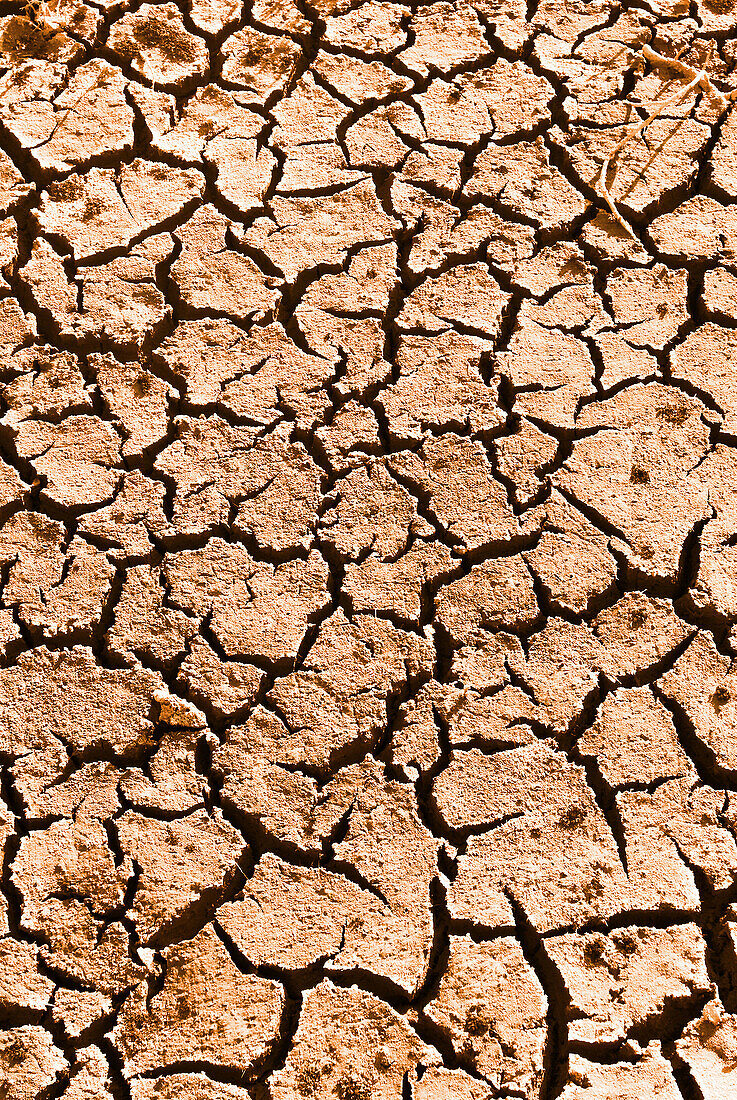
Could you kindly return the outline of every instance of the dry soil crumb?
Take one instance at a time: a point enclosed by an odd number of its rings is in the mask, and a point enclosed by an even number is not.
[[[35,0],[0,17],[0,1097],[21,1100],[722,1100],[737,1094],[737,8],[730,0],[530,0],[199,0],[135,3]]]

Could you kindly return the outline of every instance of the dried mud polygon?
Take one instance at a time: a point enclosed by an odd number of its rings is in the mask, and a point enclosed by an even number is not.
[[[0,4],[0,1096],[14,1100],[722,1100],[737,1093],[737,3],[722,0],[193,0],[34,0]]]

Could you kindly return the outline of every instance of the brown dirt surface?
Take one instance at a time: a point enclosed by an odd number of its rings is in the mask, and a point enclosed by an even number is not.
[[[0,6],[0,1100],[730,1100],[737,1095],[737,0],[33,0]]]

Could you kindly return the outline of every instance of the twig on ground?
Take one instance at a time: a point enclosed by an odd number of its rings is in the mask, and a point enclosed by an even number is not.
[[[737,89],[725,95],[714,86],[705,69],[695,69],[676,58],[668,58],[645,43],[640,51],[641,57],[654,65],[660,65],[675,71],[681,76],[688,78],[688,84],[675,92],[663,102],[643,120],[629,130],[603,162],[598,177],[594,186],[597,193],[606,203],[614,218],[629,236],[636,240],[633,229],[620,213],[612,196],[607,179],[612,162],[629,143],[641,136],[649,125],[670,107],[678,105],[697,88],[718,101],[721,109],[725,110],[737,97]]]

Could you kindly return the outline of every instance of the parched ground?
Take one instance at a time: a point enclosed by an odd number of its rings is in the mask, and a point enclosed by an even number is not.
[[[737,1097],[737,106],[737,4],[731,0],[438,0],[185,0],[169,3],[0,0],[0,1090],[3,1100],[706,1100]]]

